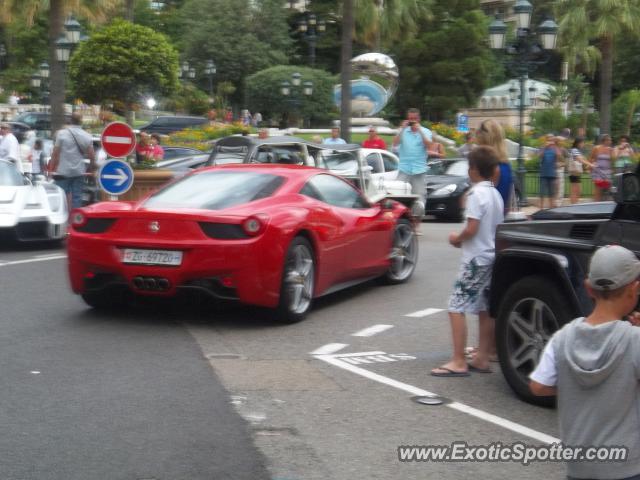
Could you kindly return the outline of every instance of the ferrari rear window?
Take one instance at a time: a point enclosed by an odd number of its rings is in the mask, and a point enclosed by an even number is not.
[[[14,165],[7,162],[0,162],[0,186],[20,186],[24,185],[23,177],[22,176]]]
[[[159,191],[148,199],[143,205],[148,208],[181,208],[219,210],[269,197],[284,183],[284,177],[271,174],[239,171],[213,171],[188,176],[177,182]]]

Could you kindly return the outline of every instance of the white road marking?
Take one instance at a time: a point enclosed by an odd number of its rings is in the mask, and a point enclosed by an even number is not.
[[[0,267],[14,265],[30,263],[47,261],[67,258],[68,255],[62,254],[60,255],[52,256],[40,258],[34,258],[21,260],[4,262],[0,262]]]
[[[36,375],[40,374],[42,372],[38,371],[34,370],[35,371],[31,371],[30,373]]]
[[[105,136],[104,141],[104,142],[108,143],[121,144],[125,144],[129,145],[133,142],[132,138],[128,137],[114,136]]]
[[[517,433],[547,444],[560,443],[560,439],[554,437],[509,420],[458,402],[453,402],[444,405],[450,408],[512,431]],[[438,397],[439,395],[370,371],[346,362],[338,355],[317,355],[314,357],[334,366],[369,379],[404,391],[416,396]],[[379,354],[384,352],[368,352]]]
[[[400,354],[388,354],[381,352],[373,355],[369,355],[365,353],[364,355],[342,355],[338,354],[333,356],[345,362],[355,365],[359,364],[378,363],[385,363],[410,360],[416,360],[416,357],[402,353]]]
[[[433,308],[426,308],[428,309],[418,311],[405,315],[405,316],[409,317],[420,318],[428,316],[433,314],[438,313],[443,311],[443,309]]]
[[[336,343],[332,343],[323,346],[312,352],[309,353],[312,355],[325,355],[332,354],[348,346],[348,344]]]
[[[47,253],[49,254],[44,254],[34,255],[33,259],[34,258],[50,258],[57,257],[62,254],[58,253]]]
[[[364,329],[353,334],[351,336],[362,337],[369,337],[390,329],[394,327],[393,325],[378,324]]]

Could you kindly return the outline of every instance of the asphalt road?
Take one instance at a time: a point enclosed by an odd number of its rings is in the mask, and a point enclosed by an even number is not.
[[[264,459],[253,445],[245,421],[234,411],[226,391],[177,315],[148,308],[115,315],[100,314],[88,309],[68,289],[63,252],[54,249],[20,248],[17,252],[3,246],[0,251],[0,408],[0,479],[5,480],[96,480],[268,479]]]
[[[514,462],[399,462],[398,445],[447,445],[461,440],[473,445],[522,443],[541,446],[558,436],[555,411],[527,405],[514,397],[496,366],[494,373],[454,379],[431,378],[429,370],[447,360],[450,350],[449,326],[445,306],[458,265],[459,251],[446,244],[447,234],[462,225],[432,222],[423,224],[420,264],[412,280],[406,285],[380,286],[373,282],[318,300],[307,320],[295,325],[280,326],[254,309],[236,306],[165,309],[146,307],[119,314],[97,314],[88,309],[67,289],[63,259],[1,265],[40,255],[55,255],[60,251],[0,251],[0,298],[4,307],[0,323],[0,363],[4,371],[0,401],[0,420],[13,433],[0,439],[0,454],[7,454],[11,475],[0,478],[109,478],[199,479],[204,478],[265,478],[260,467],[264,462],[273,480],[450,479],[477,478],[510,479],[564,478],[563,464],[545,462],[524,466]],[[428,406],[412,402],[414,395],[436,394],[449,400],[446,405]],[[476,319],[470,319],[470,344],[475,344]],[[248,442],[246,426],[257,451]],[[232,405],[246,425],[228,408]],[[48,472],[39,476],[29,472]]]

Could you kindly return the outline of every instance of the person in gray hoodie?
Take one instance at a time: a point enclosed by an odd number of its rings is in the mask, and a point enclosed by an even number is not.
[[[539,364],[530,377],[530,387],[533,394],[542,396],[557,395],[560,436],[565,447],[584,447],[578,457],[567,462],[568,479],[640,479],[640,327],[640,314],[634,311],[640,290],[640,262],[632,252],[620,246],[609,245],[598,249],[591,259],[589,275],[585,283],[586,289],[595,302],[595,307],[590,316],[575,319],[553,335],[542,354]],[[582,456],[592,447],[624,447],[627,458],[621,461],[587,459]]]

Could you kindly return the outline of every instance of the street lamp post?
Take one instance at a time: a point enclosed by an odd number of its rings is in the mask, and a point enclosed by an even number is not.
[[[316,48],[318,40],[326,31],[326,22],[322,19],[318,19],[315,14],[311,12],[307,12],[306,17],[298,22],[298,31],[300,32],[302,39],[309,45],[309,52],[310,64],[312,68],[315,67],[316,55]]]
[[[205,69],[204,71],[207,76],[208,76],[209,86],[209,95],[212,99],[213,97],[213,77],[216,73],[217,71],[216,66],[213,60],[210,59],[206,61]]]
[[[4,43],[0,43],[0,69],[2,69],[5,67],[5,63],[7,55],[7,51],[5,46]]]
[[[302,82],[302,76],[299,72],[292,73],[291,82],[286,80],[281,83],[281,92],[287,102],[292,106],[294,111],[298,112],[301,111],[302,102],[304,97],[310,97],[313,93],[313,83],[310,81],[306,81]]]
[[[41,78],[41,98],[42,104],[48,103],[49,92],[48,91],[48,82],[50,74],[50,68],[48,63],[44,60],[39,66],[38,72]]]
[[[55,43],[56,60],[62,65],[63,75],[66,75],[68,62],[73,51],[77,46],[80,41],[89,38],[82,34],[82,28],[79,22],[71,15],[64,23],[64,27],[65,33],[60,35],[58,39]],[[45,68],[48,70],[48,63]],[[39,67],[42,69],[44,64]]]
[[[526,104],[532,105],[532,99],[535,94],[535,87],[531,87],[527,103],[526,92],[526,83],[530,73],[534,72],[538,66],[546,63],[549,59],[549,52],[555,48],[558,26],[553,20],[547,19],[537,28],[537,32],[531,31],[530,24],[533,7],[527,0],[518,0],[513,8],[516,18],[516,37],[513,43],[506,45],[505,39],[507,30],[506,24],[497,17],[489,27],[489,42],[492,49],[505,51],[510,58],[508,62],[509,67],[519,78],[519,98],[518,102],[519,120],[519,142],[517,162],[518,166],[517,174],[521,190],[520,206],[528,205],[526,194],[525,179],[526,170],[524,164],[524,116]],[[511,87],[510,92],[512,100],[515,100],[515,87]]]

